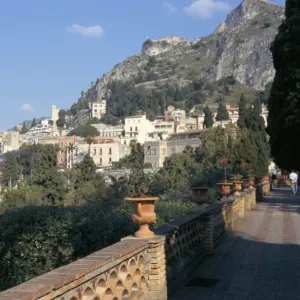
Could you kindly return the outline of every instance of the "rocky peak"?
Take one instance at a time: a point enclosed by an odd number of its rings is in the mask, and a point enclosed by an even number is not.
[[[241,4],[232,11],[227,17],[226,21],[222,22],[216,30],[215,33],[219,33],[224,31],[225,29],[229,29],[233,27],[239,26],[243,26],[248,21],[253,19],[257,16],[266,14],[275,13],[277,12],[282,13],[283,11],[282,7],[276,4],[271,3],[266,0],[243,0]]]

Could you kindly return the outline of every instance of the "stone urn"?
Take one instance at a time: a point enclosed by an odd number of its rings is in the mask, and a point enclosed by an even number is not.
[[[242,187],[243,181],[235,180],[237,181],[233,181],[234,188],[235,194],[236,195],[240,195],[241,190],[242,192]]]
[[[220,187],[221,189],[221,193],[222,197],[221,200],[227,200],[229,195],[231,194],[231,188],[233,184],[234,183],[224,181],[224,182],[217,183],[216,185]]]
[[[243,183],[243,187],[244,189],[248,189],[250,186],[250,179],[248,178],[244,178],[242,179]]]
[[[155,202],[159,200],[159,198],[155,197],[133,198],[128,198],[125,198],[125,201],[130,201],[132,204],[133,210],[133,214],[131,214],[132,220],[141,227],[139,229],[135,234],[134,233],[135,237],[141,238],[145,238],[154,236],[154,233],[149,229],[149,225],[155,223],[156,221],[156,216],[154,206],[155,206]]]
[[[250,177],[249,180],[250,186],[253,187],[255,183],[255,177]]]
[[[192,190],[192,201],[196,203],[200,204],[208,200],[208,187],[193,187]]]

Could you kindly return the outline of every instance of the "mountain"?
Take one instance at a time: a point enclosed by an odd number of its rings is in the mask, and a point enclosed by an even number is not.
[[[191,41],[181,37],[169,36],[144,42],[141,53],[127,58],[102,77],[96,81],[90,89],[82,94],[77,104],[72,107],[73,111],[86,108],[89,101],[97,99],[106,99],[108,103],[108,112],[104,121],[108,123],[113,123],[119,118],[141,111],[146,111],[151,117],[162,112],[167,104],[173,104],[190,110],[196,105],[223,100],[236,105],[242,91],[249,99],[262,94],[265,88],[272,81],[275,74],[271,54],[269,49],[284,16],[284,7],[269,2],[265,0],[245,0],[233,10],[211,35]]]

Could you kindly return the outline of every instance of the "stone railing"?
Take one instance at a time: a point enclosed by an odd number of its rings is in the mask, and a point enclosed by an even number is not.
[[[256,189],[252,188],[244,191],[239,195],[232,196],[228,200],[215,203],[206,208],[196,207],[189,214],[158,229],[155,237],[146,239],[127,237],[118,243],[87,256],[72,263],[30,280],[20,285],[0,293],[0,299],[6,300],[11,299],[30,300],[39,299],[48,300],[52,299],[69,300],[102,300],[133,299],[152,299],[163,300],[167,299],[167,293],[173,293],[180,282],[181,283],[207,254],[211,254],[225,232],[233,228],[236,220],[244,217],[246,212],[250,210],[256,203]]]

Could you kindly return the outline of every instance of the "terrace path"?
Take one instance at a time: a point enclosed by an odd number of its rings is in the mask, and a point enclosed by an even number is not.
[[[300,197],[292,194],[291,189],[283,188],[274,190],[265,197],[264,202],[260,202],[252,211],[247,213],[246,219],[237,221],[233,232],[223,239],[216,249],[214,255],[204,261],[193,274],[172,297],[168,298],[172,300],[187,299],[224,300],[267,300],[272,299],[283,300],[300,299]]]

